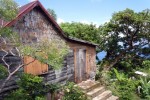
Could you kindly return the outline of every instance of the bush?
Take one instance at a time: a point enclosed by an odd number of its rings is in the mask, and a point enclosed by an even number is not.
[[[139,81],[130,79],[126,77],[123,73],[119,73],[115,68],[114,70],[115,75],[116,73],[116,77],[117,81],[116,79],[113,83],[110,83],[109,90],[110,88],[114,95],[117,95],[120,99],[121,100],[138,100],[134,98],[138,98],[138,96],[136,94],[136,90],[139,83]]]
[[[36,100],[34,99],[39,100],[43,100],[40,98],[43,98],[45,91],[45,90],[44,86],[42,82],[43,82],[43,79],[41,77],[35,76],[28,74],[22,74],[20,77],[20,79],[17,83],[19,87],[20,88],[16,90],[11,93],[6,99],[7,100]]]
[[[43,78],[38,76],[36,76],[29,74],[22,74],[20,75],[20,79],[17,83],[19,87],[19,88],[11,93],[6,99],[7,100],[46,100],[45,96],[47,93],[51,93],[51,100],[55,100],[55,92],[62,87],[58,84],[44,84],[43,82]]]
[[[64,88],[64,95],[63,100],[87,100],[87,99],[83,92],[76,86],[75,85],[74,83],[70,82],[68,82]]]
[[[56,96],[56,92],[62,88],[63,87],[59,84],[47,84],[46,87],[48,92],[51,93],[51,99],[49,100],[55,100]]]
[[[138,87],[138,91],[140,95],[140,97],[145,99],[150,100],[150,77],[144,77],[140,79],[140,86]]]
[[[129,79],[125,79],[121,81],[117,81],[112,84],[111,87],[113,87],[113,89],[111,89],[113,93],[119,97],[120,99],[121,100],[136,100],[133,98],[136,98],[132,95],[135,95],[136,91],[136,87],[137,83],[134,81]]]

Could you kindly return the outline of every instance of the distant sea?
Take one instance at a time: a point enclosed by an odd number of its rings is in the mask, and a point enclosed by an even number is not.
[[[97,55],[100,61],[104,58],[105,58],[106,54],[107,53],[103,51],[98,53],[97,54]],[[142,54],[139,56],[144,57],[148,59],[150,59],[150,55],[144,55]]]
[[[106,52],[102,51],[102,52],[97,53],[97,55],[99,59],[100,60],[101,60],[106,56]]]

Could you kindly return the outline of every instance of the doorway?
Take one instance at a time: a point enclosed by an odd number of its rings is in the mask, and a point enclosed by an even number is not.
[[[81,81],[85,81],[86,79],[86,49],[77,49],[75,55],[75,81],[76,83],[80,83]]]

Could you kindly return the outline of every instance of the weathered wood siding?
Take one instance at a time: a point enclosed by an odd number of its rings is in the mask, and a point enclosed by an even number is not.
[[[79,78],[76,76],[79,76],[79,73],[77,69],[79,66],[78,67],[77,63],[75,63],[75,80],[77,83],[82,81],[83,80],[84,80],[84,76],[86,77],[86,79],[90,78],[91,71],[92,72],[96,72],[96,48],[97,47],[83,44],[81,44],[73,42],[68,42],[68,43],[71,49],[72,48],[74,51],[74,56],[75,54],[74,61],[75,62],[77,62],[76,59],[80,59],[76,57],[78,56],[76,56],[79,50],[82,49],[86,51],[86,57],[83,59],[86,59],[86,67],[84,73],[85,71],[84,75],[82,73],[83,77],[83,79],[76,79]]]
[[[26,43],[31,42],[36,42],[40,39],[56,39],[61,40],[62,38],[61,36],[57,31],[53,25],[47,18],[42,12],[39,8],[34,8],[34,9],[30,11],[30,12],[26,14],[13,25],[13,30],[18,33],[19,33],[20,36],[22,41]]]

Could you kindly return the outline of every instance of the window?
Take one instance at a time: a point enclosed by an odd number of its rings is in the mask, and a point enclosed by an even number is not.
[[[48,65],[46,64],[44,64],[40,62],[37,60],[36,60],[33,62],[32,61],[35,59],[31,57],[24,57],[24,63],[27,64],[30,62],[31,62],[33,63],[31,63],[28,65],[24,67],[24,72],[29,74],[38,75],[44,74],[48,72]]]

